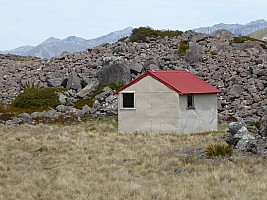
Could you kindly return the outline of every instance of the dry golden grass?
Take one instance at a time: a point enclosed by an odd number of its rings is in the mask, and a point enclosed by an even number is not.
[[[71,126],[43,125],[25,125],[13,127],[0,125],[0,199],[45,199],[49,200],[58,199],[117,199],[195,199],[199,200],[220,199],[252,200],[267,199],[267,164],[265,159],[254,157],[240,157],[234,156],[234,162],[227,159],[219,159],[214,162],[207,162],[192,155],[186,158],[182,150],[193,147],[200,147],[204,149],[208,144],[219,142],[223,132],[188,135],[126,134],[117,133],[116,120],[98,120]],[[180,175],[174,175],[173,170],[181,167],[187,170]]]

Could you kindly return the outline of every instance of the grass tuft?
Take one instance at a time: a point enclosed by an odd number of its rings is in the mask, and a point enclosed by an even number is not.
[[[217,157],[224,157],[231,156],[233,153],[233,149],[230,145],[226,144],[211,144],[207,146],[205,150],[205,153],[208,158]]]

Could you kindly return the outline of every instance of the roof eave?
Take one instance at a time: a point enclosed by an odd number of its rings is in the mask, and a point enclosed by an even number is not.
[[[220,93],[221,91],[214,87],[214,91],[200,92],[182,92],[178,90],[174,87],[162,79],[158,78],[157,76],[153,74],[153,71],[149,70],[147,72],[141,75],[132,81],[121,88],[115,92],[114,93],[113,95],[115,95],[119,93],[123,90],[134,84],[140,80],[147,76],[150,76],[155,79],[162,83],[174,91],[181,95],[192,94],[207,94],[216,93]],[[206,82],[199,78],[201,80],[206,83]]]
[[[130,82],[130,83],[127,84],[118,90],[113,93],[113,95],[115,95],[119,93],[123,90],[127,88],[137,82],[142,79],[148,75],[148,72],[147,72],[143,74],[138,77]]]

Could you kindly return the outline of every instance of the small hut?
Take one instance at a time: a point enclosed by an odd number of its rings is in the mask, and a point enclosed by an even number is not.
[[[156,71],[150,70],[132,81],[114,93],[118,95],[118,127],[120,131],[127,132],[137,132],[188,133],[197,133],[207,131],[217,131],[217,95],[220,91],[191,73],[184,70],[158,70]]]

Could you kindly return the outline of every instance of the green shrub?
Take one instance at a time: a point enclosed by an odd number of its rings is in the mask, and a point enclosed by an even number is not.
[[[73,106],[77,109],[83,109],[81,108],[85,105],[87,105],[92,108],[93,106],[93,101],[95,97],[103,92],[105,87],[109,87],[113,90],[117,90],[124,86],[124,84],[110,83],[103,83],[105,84],[101,84],[97,90],[91,95],[88,97],[83,98],[85,99],[80,99],[75,102]]]
[[[259,130],[261,126],[261,122],[260,121],[256,121],[251,123],[247,126],[246,125],[247,130],[251,133],[253,134],[257,134],[257,132],[258,134],[257,129]]]
[[[210,53],[212,55],[218,55],[218,53],[214,51],[206,50],[205,52],[206,54]]]
[[[2,113],[0,112],[1,113],[0,116],[0,120],[1,120],[5,121],[10,120],[14,117],[17,116],[13,113]]]
[[[0,113],[2,113],[3,112],[5,108],[4,109],[4,104],[2,103],[0,103]]]
[[[252,127],[254,126],[248,126],[246,127],[249,132],[253,134],[257,134],[257,131]]]
[[[264,43],[267,43],[264,41],[260,40],[246,36],[236,36],[238,37],[234,37],[233,42],[236,43],[242,43],[246,41],[256,41]]]
[[[42,60],[41,59],[37,57],[29,56],[20,56],[18,57],[17,57],[16,61],[21,62],[34,62]]]
[[[188,48],[189,50],[189,45],[188,41],[181,41],[178,49],[178,54],[179,56],[183,55],[186,51]]]
[[[93,98],[91,98],[91,95],[89,98],[83,99],[79,99],[75,102],[73,104],[74,108],[78,109],[82,109],[84,105],[88,105],[89,107],[93,107]]]
[[[257,121],[253,122],[249,125],[254,126],[258,129],[260,129],[260,127],[262,123],[260,121]]]
[[[146,27],[140,27],[138,28],[133,29],[131,36],[128,38],[130,38],[130,42],[146,42],[148,37],[149,38],[164,37],[166,36],[171,37],[179,36],[184,32],[177,30],[168,30],[164,31],[158,30],[154,30],[150,28]]]
[[[31,113],[35,111],[37,110],[33,108],[22,109],[17,107],[14,107],[14,105],[10,104],[9,104],[6,106],[3,105],[5,104],[0,103],[0,114],[1,112],[0,120],[7,120],[13,118],[11,117],[15,117],[19,114],[24,113]]]
[[[205,153],[208,158],[213,157],[222,157],[231,156],[233,152],[233,148],[230,145],[226,144],[210,144],[212,145],[208,145],[205,150]]]
[[[49,108],[50,107],[54,108],[58,105],[60,105],[60,102],[58,96],[58,92],[61,92],[65,89],[59,88],[27,88],[15,98],[12,103],[12,106],[16,108],[25,109],[35,108],[44,110]]]

